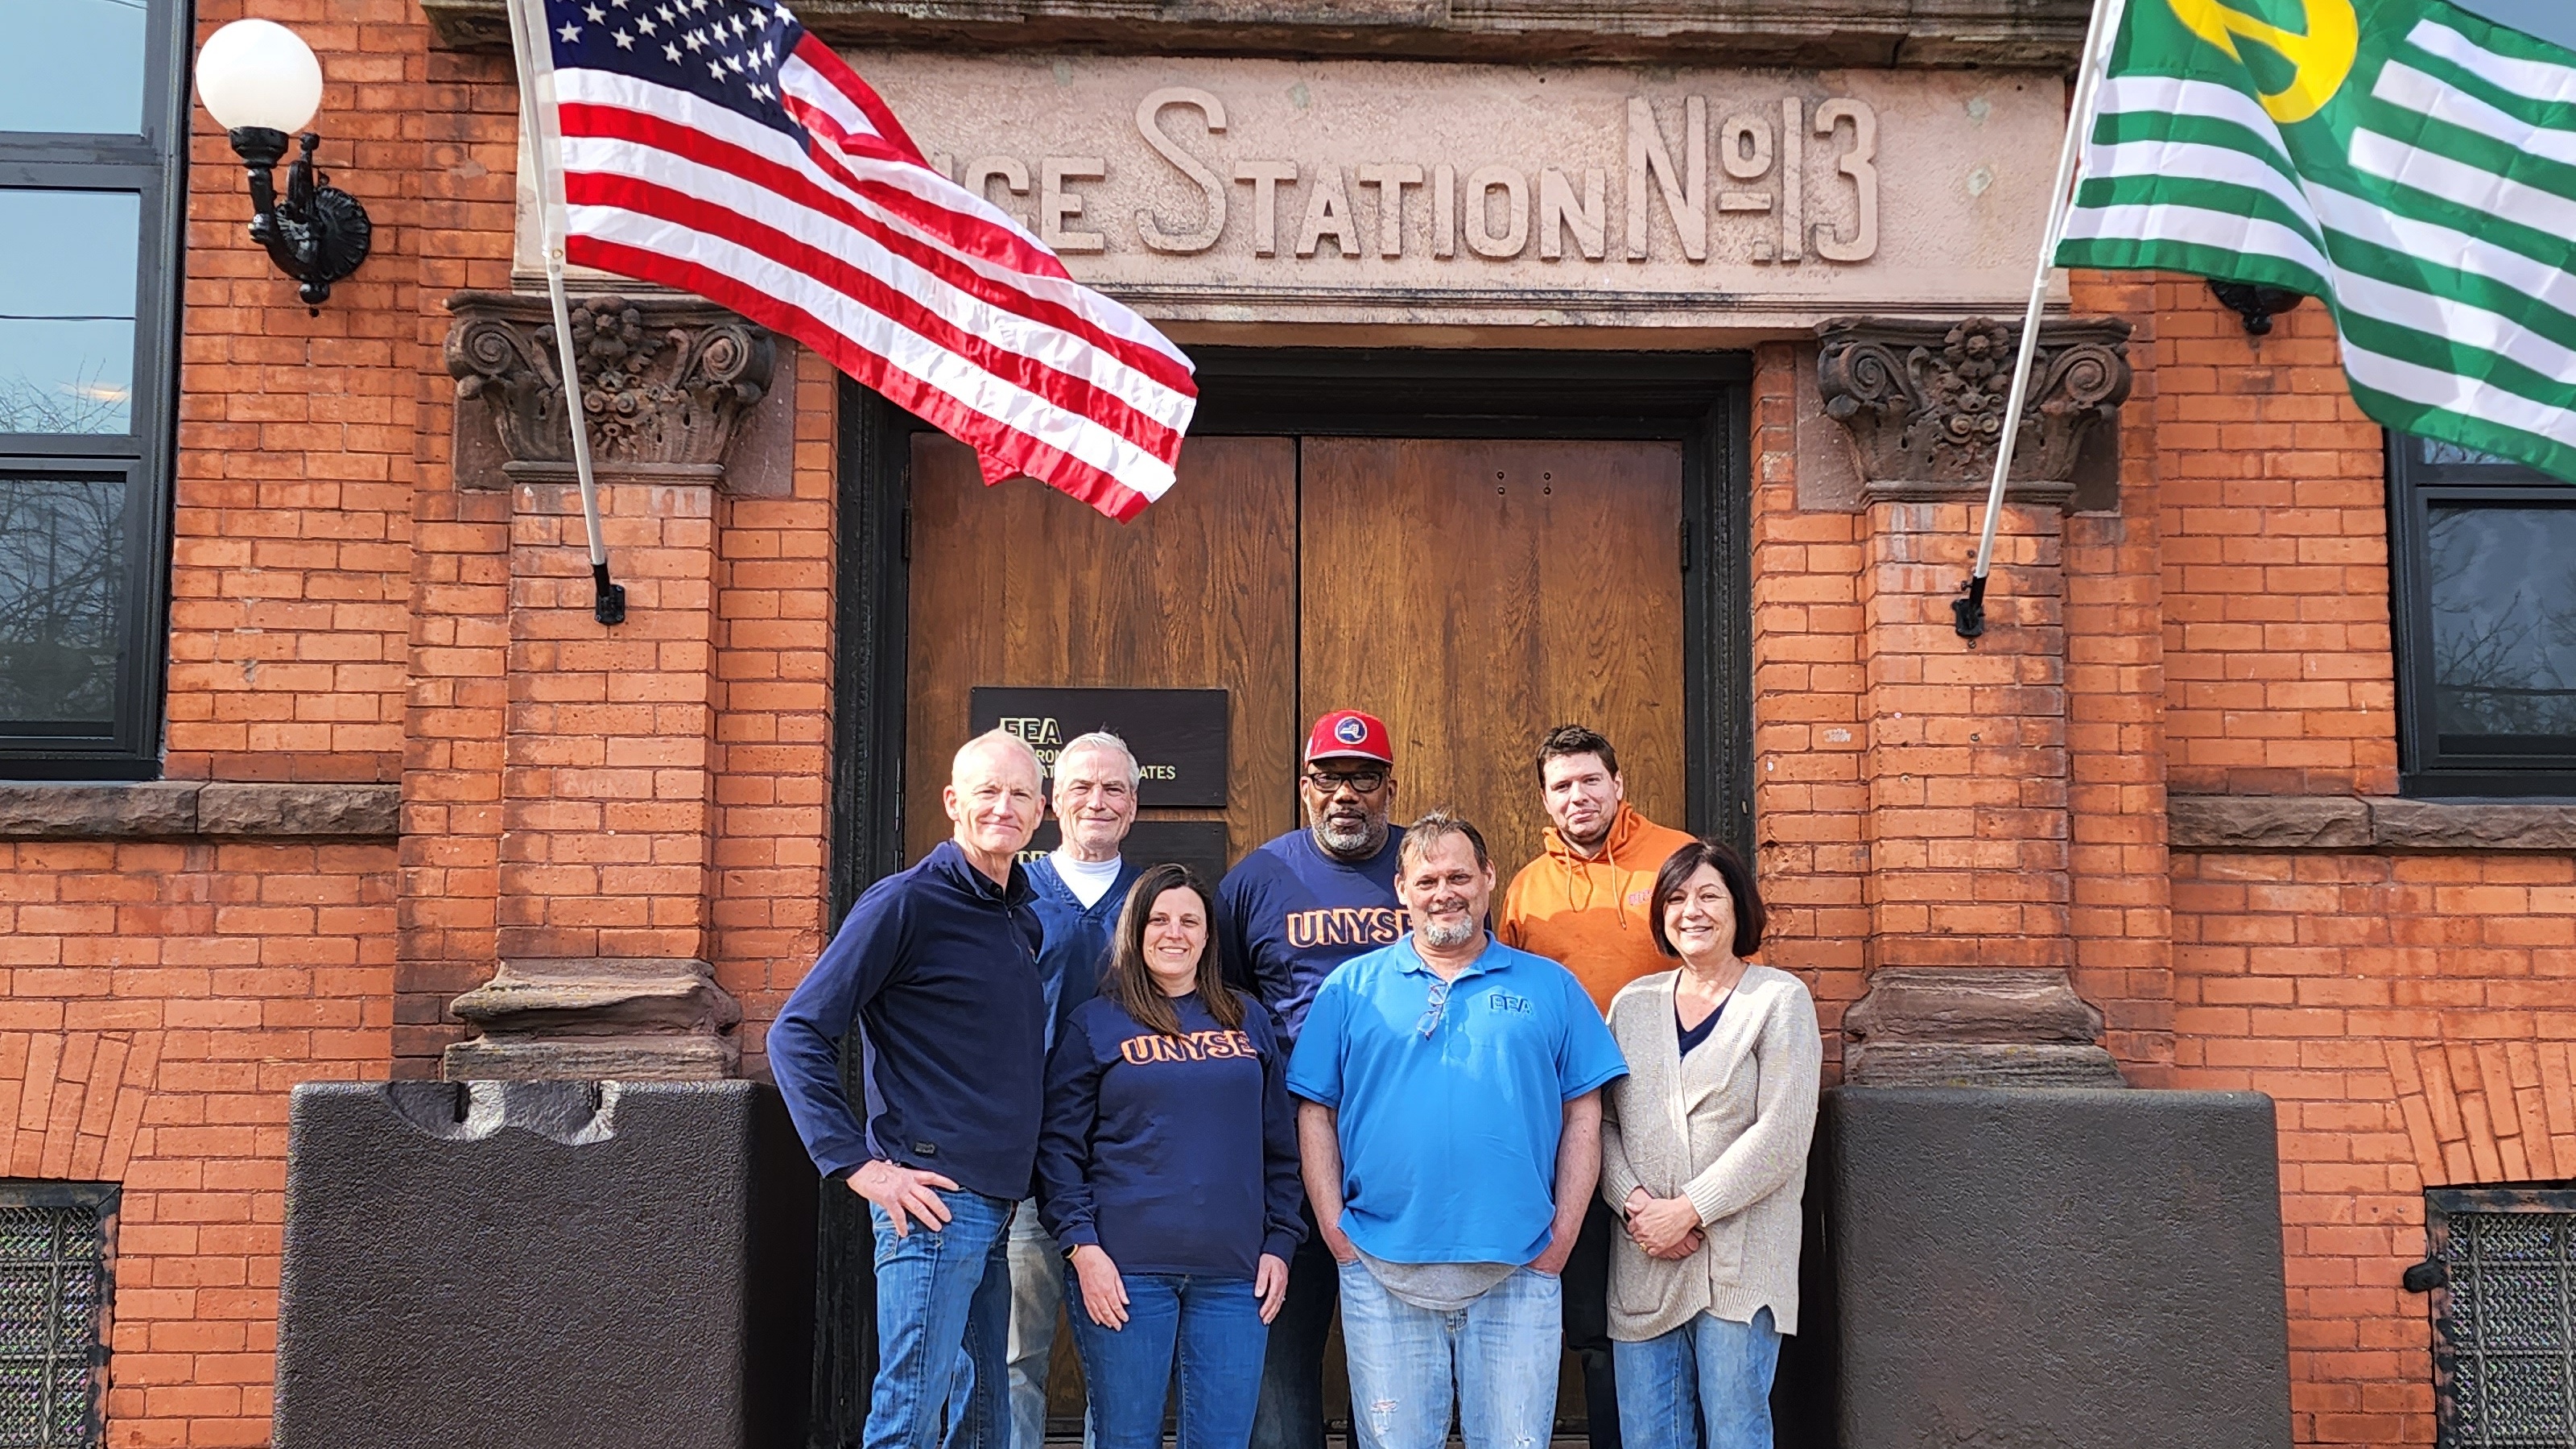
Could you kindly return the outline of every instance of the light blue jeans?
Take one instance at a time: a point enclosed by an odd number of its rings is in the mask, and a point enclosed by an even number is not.
[[[882,1208],[869,1207],[874,1233],[879,1361],[864,1438],[865,1449],[932,1449],[942,1443],[942,1417],[951,1418],[945,1449],[1006,1449],[1009,1429],[1005,1381],[1007,1310],[1006,1228],[1015,1203],[962,1190],[940,1194],[952,1220],[936,1231],[915,1222],[899,1240]],[[998,1311],[970,1312],[989,1275],[1002,1287]],[[944,1414],[954,1392],[964,1412]]]
[[[1007,1249],[1011,1296],[1008,1332],[1008,1387],[1012,1423],[1011,1449],[1043,1449],[1048,1407],[1047,1383],[1063,1297],[1065,1262],[1052,1236],[1042,1226],[1034,1197],[1021,1202],[1009,1232]]]
[[[1654,1339],[1614,1344],[1623,1449],[1773,1449],[1770,1397],[1781,1341],[1767,1306],[1749,1323],[1732,1322],[1704,1312]]]
[[[1467,1449],[1543,1449],[1552,1437],[1562,1343],[1562,1293],[1559,1279],[1521,1268],[1460,1310],[1442,1313],[1409,1304],[1389,1293],[1363,1263],[1339,1267],[1342,1320],[1352,1394],[1354,1430],[1359,1449],[1442,1449],[1451,1427],[1453,1404]]]

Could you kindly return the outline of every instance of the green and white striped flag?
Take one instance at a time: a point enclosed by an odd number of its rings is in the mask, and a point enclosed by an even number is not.
[[[2368,415],[2389,427],[2520,461],[2576,482],[2576,54],[2436,0],[2127,0],[2057,262],[2072,267],[2166,269],[2293,290],[2323,299],[2337,319],[2351,391]]]

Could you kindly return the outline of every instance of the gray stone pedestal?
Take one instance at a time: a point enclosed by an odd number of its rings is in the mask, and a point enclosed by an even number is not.
[[[2272,1102],[2259,1094],[2119,1090],[1842,1087],[1825,1094],[1816,1162],[1836,1302],[1820,1328],[1832,1334],[1838,1449],[2141,1449],[2288,1449],[2290,1433],[2282,1243]]]
[[[292,1102],[274,1429],[277,1449],[803,1449],[812,1370],[816,1182],[773,1088],[749,1081],[695,1083],[326,1083],[298,1087]]]

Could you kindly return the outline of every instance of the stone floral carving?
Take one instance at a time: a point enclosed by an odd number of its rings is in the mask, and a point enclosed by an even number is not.
[[[1946,498],[1982,492],[1989,483],[2002,431],[2019,329],[1982,316],[1957,322],[1887,318],[1836,319],[1819,327],[1818,383],[1825,411],[1850,433],[1866,491],[1874,499]],[[2132,379],[2124,350],[2130,326],[2114,318],[2044,322],[2007,494],[2020,501],[2061,503],[2073,491],[2077,455],[2094,428],[2113,426]]]
[[[769,387],[776,358],[770,333],[719,307],[693,298],[598,295],[572,299],[570,316],[594,466],[604,476],[718,479],[740,424]],[[504,469],[514,478],[570,477],[572,454],[550,305],[544,296],[464,291],[447,302],[456,317],[444,353],[462,405],[486,407],[509,459]]]

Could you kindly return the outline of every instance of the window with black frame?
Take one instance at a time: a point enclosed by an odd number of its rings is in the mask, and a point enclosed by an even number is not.
[[[2576,487],[2530,469],[2446,443],[2393,434],[2390,439],[2392,544],[2403,790],[2425,796],[2576,796]]]
[[[182,189],[186,7],[177,0],[10,0],[8,45],[0,46],[0,778],[145,778],[157,774]]]

